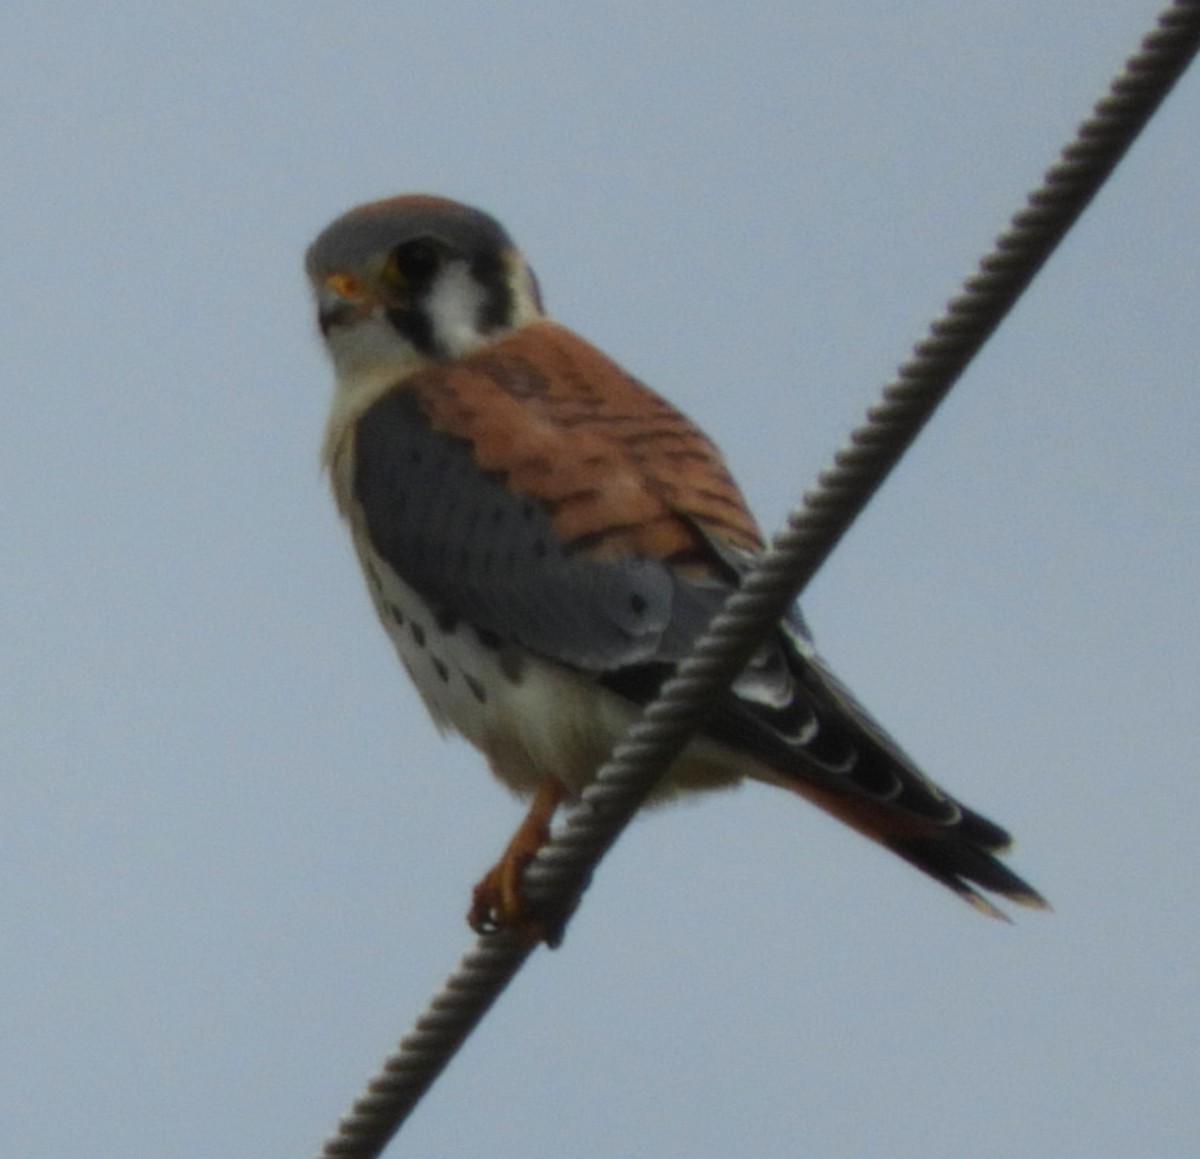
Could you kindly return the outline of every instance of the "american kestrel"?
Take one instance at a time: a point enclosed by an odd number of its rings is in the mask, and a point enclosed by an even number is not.
[[[347,522],[378,613],[434,721],[480,748],[496,777],[533,804],[501,860],[477,887],[469,919],[476,929],[542,930],[525,911],[519,889],[521,871],[548,836],[549,823],[561,802],[580,794],[642,705],[647,703],[763,548],[763,537],[714,444],[685,416],[580,337],[546,317],[535,276],[497,220],[442,197],[407,195],[360,206],[334,221],[311,246],[305,262],[337,380],[323,450],[338,508]],[[924,775],[821,661],[797,610],[770,637],[664,780],[657,797],[727,786],[747,777],[791,790],[880,843],[991,915],[1003,916],[974,886],[1031,906],[1045,905],[1039,894],[995,857],[1011,844],[1007,831],[953,799]]]

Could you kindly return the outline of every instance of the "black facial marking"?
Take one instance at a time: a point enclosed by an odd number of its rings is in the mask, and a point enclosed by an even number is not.
[[[484,228],[457,238],[444,231],[412,237],[396,245],[389,256],[387,271],[402,294],[402,300],[386,312],[393,327],[420,352],[432,358],[447,357],[448,351],[438,349],[428,307],[430,294],[438,279],[451,263],[465,261],[472,281],[483,291],[476,322],[481,333],[487,334],[511,325],[514,304],[512,291],[507,280],[508,268],[504,259],[508,240]]]
[[[490,250],[477,253],[469,264],[472,277],[484,291],[484,299],[480,307],[478,321],[481,332],[487,333],[510,325],[513,311],[513,295],[506,278],[506,270],[501,254]]]
[[[410,307],[400,308],[396,307],[386,310],[387,318],[395,330],[399,333],[419,352],[431,358],[437,358],[439,354],[431,323],[424,310]]]

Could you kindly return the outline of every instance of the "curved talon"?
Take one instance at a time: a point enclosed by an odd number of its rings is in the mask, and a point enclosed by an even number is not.
[[[554,947],[561,938],[562,922],[548,923],[530,914],[521,890],[521,879],[526,868],[549,838],[550,821],[567,792],[557,779],[549,778],[539,786],[528,812],[496,864],[475,887],[467,921],[477,934],[495,933],[502,929],[511,931],[526,944],[546,943]]]
[[[471,908],[468,915],[468,922],[477,933],[491,933],[503,929],[512,929],[526,924],[528,919],[525,909],[525,903],[519,888],[521,876],[535,853],[528,853],[518,857],[511,856],[507,853],[484,877],[474,888]]]

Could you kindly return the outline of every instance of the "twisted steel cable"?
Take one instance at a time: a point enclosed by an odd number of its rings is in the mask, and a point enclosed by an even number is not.
[[[772,630],[932,415],[938,405],[1097,192],[1200,48],[1200,0],[1177,0],[1167,8],[1038,187],[905,363],[802,503],[673,676],[623,740],[561,827],[527,870],[524,885],[529,904],[550,913],[567,912],[577,902],[594,867],[701,724],[705,713],[736,677],[766,633]],[[321,1152],[322,1159],[376,1159],[533,950],[502,931],[480,938],[346,1115]]]

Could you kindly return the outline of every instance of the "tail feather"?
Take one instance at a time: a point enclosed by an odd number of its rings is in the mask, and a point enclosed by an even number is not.
[[[1012,838],[1004,828],[964,805],[927,777],[817,656],[800,620],[792,620],[758,654],[727,695],[711,710],[703,734],[746,761],[748,774],[792,790],[885,847],[993,918],[1006,916],[978,891],[988,891],[1030,908],[1049,908],[1039,893],[997,858],[1011,846]],[[626,667],[602,677],[608,687],[638,704],[651,700],[672,667],[667,664]]]
[[[1049,905],[1037,891],[987,850],[972,845],[953,834],[938,838],[885,840],[884,844],[903,859],[952,890],[978,909],[992,917],[1009,920],[1007,916],[978,892],[973,886],[998,894],[1015,903],[1031,908],[1048,909]]]
[[[794,775],[787,787],[886,848],[960,896],[980,912],[1002,920],[1010,919],[978,891],[989,891],[1028,908],[1050,909],[1048,903],[1035,889],[997,858],[1013,844],[1008,832],[980,814],[947,798],[958,810],[957,818],[938,822],[896,806],[894,802],[874,800],[850,789],[833,788]]]
[[[762,778],[791,789],[892,851],[987,914],[1004,919],[1006,915],[978,892],[980,888],[1031,908],[1049,908],[1042,895],[996,858],[1013,844],[1006,829],[965,806],[928,778],[821,659],[800,610],[794,606],[773,638],[765,642],[708,720],[707,735],[772,771]],[[754,555],[697,526],[736,584],[749,567]]]
[[[812,754],[792,746],[792,775],[809,783],[795,786],[803,794],[949,888],[982,912],[1007,920],[1003,912],[980,894],[980,888],[1031,908],[1049,908],[1043,896],[997,858],[1012,846],[1012,837],[1006,829],[956,800],[926,775],[817,656],[802,620],[785,623],[781,636],[785,664],[793,678],[795,699],[806,701],[820,729],[839,734],[857,757],[848,773],[833,778],[812,763]]]

